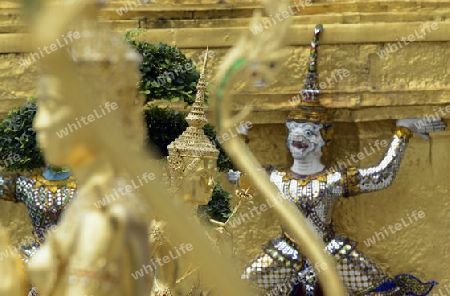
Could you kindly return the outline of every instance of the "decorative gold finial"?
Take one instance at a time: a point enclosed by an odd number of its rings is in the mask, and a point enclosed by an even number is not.
[[[204,125],[208,122],[205,115],[204,110],[204,96],[206,88],[205,77],[205,71],[208,53],[208,49],[207,49],[204,60],[203,68],[196,88],[197,90],[196,99],[192,107],[191,111],[186,118],[187,121],[190,127],[195,127],[200,129],[202,134],[204,134],[202,129]],[[210,143],[209,138],[208,141]],[[205,137],[207,140],[206,136]]]
[[[201,74],[201,75],[205,75],[204,74],[206,66],[207,59],[208,55],[208,47],[207,47],[204,59],[203,68]]]

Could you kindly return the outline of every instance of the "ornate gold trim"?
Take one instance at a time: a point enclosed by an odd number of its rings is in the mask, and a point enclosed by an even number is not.
[[[76,189],[77,185],[76,184],[75,178],[72,176],[63,180],[48,180],[44,178],[41,174],[38,175],[30,176],[30,178],[35,180],[36,182],[36,188],[40,188],[41,186],[45,186],[47,187],[65,185],[72,189]]]
[[[0,196],[2,200],[17,202],[16,195],[16,186],[17,174],[4,174],[6,175],[1,175],[1,178],[3,178],[3,184],[1,185],[1,189],[4,193]]]
[[[314,180],[317,180],[323,182],[327,182],[327,176],[330,174],[334,173],[334,169],[329,170],[325,168],[323,170],[317,173],[310,175],[299,175],[295,173],[288,169],[284,171],[287,173],[283,176],[282,181],[285,182],[293,179],[297,181],[298,185],[302,186],[306,186],[309,183]]]
[[[312,110],[304,109],[300,107],[295,109],[290,112],[287,118],[287,121],[310,122],[313,122],[330,123],[330,117],[331,117],[328,111],[324,108],[320,106],[318,106]],[[314,105],[310,106],[314,108]]]

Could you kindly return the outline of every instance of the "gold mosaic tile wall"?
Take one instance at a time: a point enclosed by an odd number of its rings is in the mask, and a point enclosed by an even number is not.
[[[285,145],[286,130],[283,123],[290,106],[289,100],[301,89],[305,76],[312,28],[318,23],[324,23],[324,32],[319,49],[319,76],[322,82],[336,78],[323,92],[323,101],[326,106],[335,108],[336,128],[332,164],[370,148],[377,140],[390,139],[397,118],[418,117],[434,114],[434,109],[450,106],[450,1],[340,1],[317,1],[293,17],[288,55],[276,82],[262,91],[251,89],[242,84],[235,86],[240,92],[235,101],[236,111],[246,104],[254,105],[254,113],[248,118],[254,125],[249,134],[251,141],[249,145],[262,164],[290,165],[291,159]],[[379,192],[341,200],[334,213],[336,228],[340,233],[360,242],[359,247],[391,274],[412,273],[424,280],[434,279],[440,283],[436,290],[450,284],[450,157],[450,130],[432,135],[430,142],[417,137],[412,138],[396,181],[390,188]],[[112,0],[110,7],[102,13],[102,20],[119,33],[138,26],[150,29],[142,37],[155,43],[160,41],[179,46],[188,56],[196,60],[207,45],[214,54],[208,63],[207,77],[213,77],[228,49],[247,28],[252,9],[259,6],[259,1],[247,0],[225,1],[209,0],[153,0],[155,4],[143,5],[121,16],[115,11],[127,3]],[[28,95],[33,95],[36,72],[34,65],[25,70],[17,65],[32,49],[26,46],[27,35],[19,14],[13,7],[18,1],[0,2],[0,113],[4,115],[13,106],[22,104]],[[240,266],[259,251],[259,246],[272,236],[279,235],[277,221],[269,211],[237,227],[235,233],[240,252],[238,257]],[[0,202],[0,221],[13,231],[13,241],[30,235],[29,221],[22,205]],[[435,21],[437,30],[431,30],[419,40],[400,47],[396,38],[405,38],[419,30],[422,23]],[[368,247],[363,241],[397,223],[403,223],[402,218],[409,225]],[[367,166],[376,164],[384,151],[378,150],[354,165]],[[424,211],[425,217],[409,224],[413,211]],[[338,69],[349,71],[350,75],[339,79]],[[450,111],[440,114],[450,124]],[[388,52],[388,56],[380,58],[381,50]]]

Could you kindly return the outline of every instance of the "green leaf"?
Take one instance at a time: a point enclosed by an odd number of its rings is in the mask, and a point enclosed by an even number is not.
[[[2,146],[0,152],[0,163],[10,155],[18,155],[20,160],[15,162],[7,162],[5,170],[9,171],[13,171],[17,170],[22,171],[30,171],[34,169],[44,167],[45,163],[42,154],[37,146],[36,137],[36,133],[32,127],[32,123],[36,112],[36,99],[33,97],[29,97],[26,103],[20,107],[16,107],[11,110],[0,125],[0,145]]]
[[[134,44],[136,50],[143,56],[143,61],[140,70],[142,77],[139,89],[142,91],[151,90],[151,95],[146,93],[146,103],[155,99],[165,99],[173,97],[180,97],[180,101],[184,101],[190,104],[194,102],[193,98],[185,93],[179,93],[179,90],[195,92],[196,83],[200,76],[197,70],[193,66],[190,70],[186,65],[193,65],[192,60],[187,58],[177,47],[161,43],[159,44],[152,44],[144,41]],[[161,74],[164,71],[168,73],[174,73],[175,80],[173,76],[167,77]],[[181,66],[185,73],[177,73]],[[165,83],[158,82],[158,78],[164,79]],[[139,31],[139,29],[132,31]]]

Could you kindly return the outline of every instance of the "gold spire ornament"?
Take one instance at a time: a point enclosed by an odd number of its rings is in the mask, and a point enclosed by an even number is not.
[[[189,126],[178,138],[167,146],[169,154],[168,158],[169,174],[171,190],[176,193],[181,190],[185,200],[197,205],[203,205],[209,203],[214,185],[214,178],[217,171],[217,162],[219,151],[204,133],[203,127],[208,121],[205,115],[204,108],[204,96],[206,88],[205,77],[205,68],[208,54],[205,54],[203,68],[197,86],[197,90],[196,99],[189,114],[186,118]],[[203,190],[197,191],[199,185]]]

